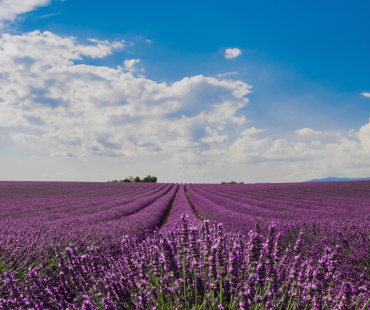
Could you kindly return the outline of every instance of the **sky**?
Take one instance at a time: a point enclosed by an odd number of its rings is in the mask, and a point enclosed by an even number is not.
[[[156,175],[159,182],[192,183],[216,183],[232,181],[249,183],[266,182],[296,182],[329,177],[370,178],[370,3],[366,1],[228,1],[110,1],[0,0],[0,180],[37,181],[85,181],[102,182],[134,176]]]

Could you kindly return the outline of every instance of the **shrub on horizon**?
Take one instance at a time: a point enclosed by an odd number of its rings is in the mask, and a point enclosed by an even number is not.
[[[122,180],[120,180],[117,182],[148,182],[153,183],[157,183],[157,177],[148,175],[142,179],[138,176],[134,178],[131,176],[128,177]],[[118,181],[116,180],[112,180],[114,181],[107,181],[110,182],[116,182]]]

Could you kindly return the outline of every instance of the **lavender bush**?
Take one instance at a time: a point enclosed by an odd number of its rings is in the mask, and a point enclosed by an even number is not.
[[[301,258],[301,248],[304,242],[302,231],[295,243],[283,251],[281,245],[281,234],[276,235],[276,228],[274,224],[269,225],[268,236],[261,236],[258,226],[246,236],[241,234],[225,234],[221,224],[211,225],[207,219],[201,227],[188,226],[189,217],[183,216],[178,230],[157,231],[141,242],[136,238],[124,236],[122,240],[122,254],[114,257],[101,253],[97,247],[89,247],[85,253],[80,253],[74,248],[68,247],[62,252],[55,251],[54,257],[22,273],[3,270],[1,276],[0,305],[1,309],[367,309],[370,299],[368,288],[370,283],[365,273],[354,283],[342,281],[337,259],[339,248],[326,248],[325,254],[318,262]]]
[[[0,182],[0,309],[354,309],[370,309],[369,275],[370,257],[369,245],[370,227],[369,218],[370,182],[362,181],[343,184],[268,184],[258,185],[166,184],[124,183]]]

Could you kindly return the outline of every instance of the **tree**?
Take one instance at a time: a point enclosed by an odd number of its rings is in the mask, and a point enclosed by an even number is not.
[[[230,181],[232,182],[229,182],[229,184],[236,184],[238,183],[234,181]]]
[[[118,182],[149,182],[156,183],[157,181],[157,177],[152,176],[148,175],[142,179],[138,176],[134,178],[135,177],[129,176],[123,180],[119,180]],[[114,181],[107,181],[110,182],[117,182],[117,180],[112,180]]]
[[[221,184],[228,184],[225,182],[221,182]]]
[[[152,176],[148,175],[146,176],[140,181],[145,182],[151,182],[156,183],[157,181],[157,177]]]
[[[149,175],[145,176],[142,180],[142,182],[151,182],[151,178],[153,178]]]

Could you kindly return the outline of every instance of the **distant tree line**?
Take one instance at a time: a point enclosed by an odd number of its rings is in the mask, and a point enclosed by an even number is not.
[[[130,176],[126,178],[123,180],[118,180],[120,181],[115,180],[109,181],[107,182],[149,182],[156,183],[157,181],[157,177],[148,175],[142,179],[138,176],[134,178],[135,177]]]
[[[232,182],[221,182],[221,184],[244,184],[244,182],[240,182],[238,183],[234,181],[230,181]]]

